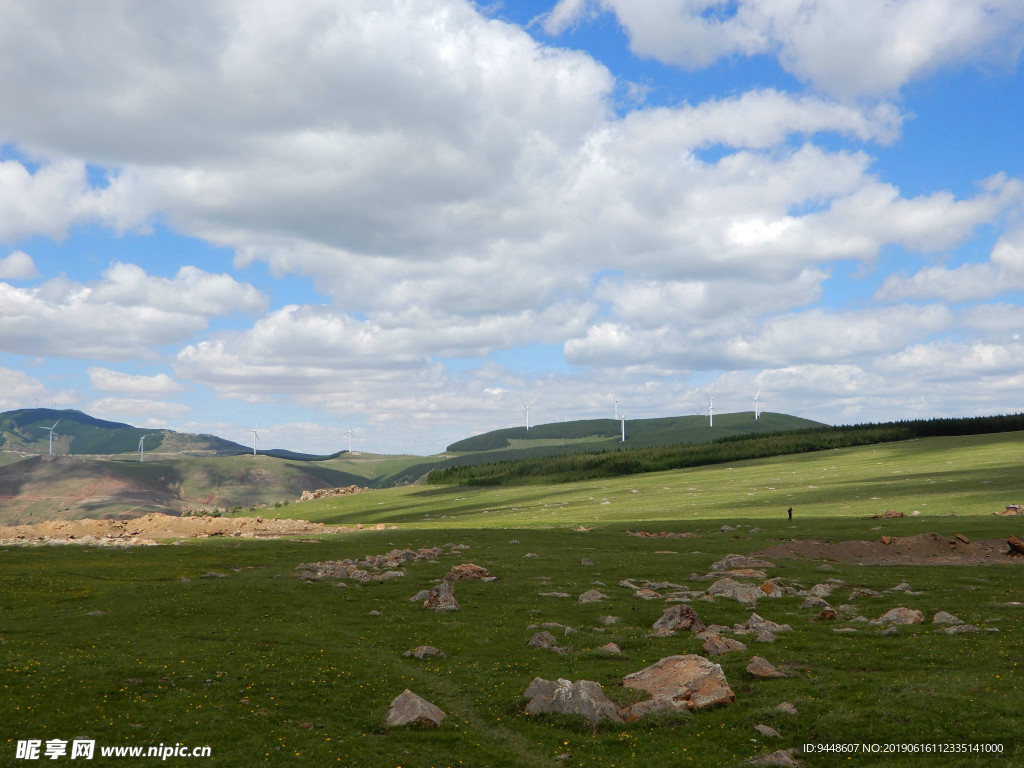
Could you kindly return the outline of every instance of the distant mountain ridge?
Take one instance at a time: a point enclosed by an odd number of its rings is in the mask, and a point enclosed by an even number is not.
[[[99,419],[74,409],[33,408],[16,410],[0,413],[0,450],[25,454],[49,455],[51,451],[49,427],[53,427],[52,454],[57,455],[113,456],[138,453],[140,439],[146,437],[144,446],[146,454],[168,455],[229,456],[253,452],[251,448],[214,435],[184,433],[166,429],[145,429],[123,423]],[[344,450],[325,457],[280,449],[258,450],[258,454],[298,461],[315,461],[340,456]]]

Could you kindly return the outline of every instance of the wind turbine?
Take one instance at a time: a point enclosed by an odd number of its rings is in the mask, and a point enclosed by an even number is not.
[[[629,412],[627,412],[620,414],[616,413],[620,420],[621,424],[621,441],[624,442],[625,440],[625,420]]]
[[[708,405],[709,427],[713,427],[713,409],[714,401],[716,396],[709,393],[705,393],[707,399]]]
[[[57,419],[59,420],[51,427],[46,427],[42,428],[49,431],[49,455],[52,455],[52,441],[54,433],[54,430],[59,423],[62,417]]]
[[[753,399],[754,401],[754,416],[755,420],[759,420],[758,401],[759,396],[761,390],[758,390]]]
[[[144,461],[144,441],[147,437],[152,436],[153,432],[140,437],[138,448],[140,457],[139,459],[140,463]]]
[[[257,455],[257,450],[256,445],[258,438],[257,434],[258,430],[261,425],[261,421],[256,427],[251,430],[253,433],[253,456]]]
[[[352,451],[352,445],[353,431],[350,423],[349,427],[346,433],[348,440],[348,452],[351,453]]]
[[[526,430],[529,431],[529,410],[533,407],[534,403],[527,404],[523,401],[521,401],[525,409],[525,414]]]

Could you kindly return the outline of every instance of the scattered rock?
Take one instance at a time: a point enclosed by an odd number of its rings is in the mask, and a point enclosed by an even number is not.
[[[763,724],[759,724],[754,727],[757,732],[763,736],[774,738],[781,738],[781,734],[775,729]]]
[[[762,657],[755,655],[750,660],[745,670],[756,677],[765,679],[786,677],[787,675],[772,664]]]
[[[877,619],[870,622],[871,625],[891,624],[896,625],[922,624],[924,617],[920,611],[910,609],[903,607],[898,607],[888,611]]]
[[[787,624],[778,624],[766,619],[753,612],[750,617],[742,627],[743,628],[761,632],[765,631],[773,633],[792,631],[791,625]]]
[[[387,717],[386,723],[388,727],[402,726],[414,723],[420,723],[432,726],[439,726],[444,720],[446,715],[440,708],[407,689],[392,701]]]
[[[201,577],[204,578],[216,578],[220,579],[227,578],[226,574],[214,571],[209,571]]]
[[[582,558],[581,561],[581,565],[584,566],[592,566],[594,565],[593,561],[588,558]]]
[[[835,609],[830,607],[826,607],[819,613],[818,618],[820,620],[824,620],[828,621],[837,620],[839,617],[839,613]]]
[[[776,568],[775,564],[769,561],[748,556],[736,554],[728,554],[711,566],[712,571],[719,572],[734,569],[750,568],[757,569]]]
[[[596,589],[592,589],[585,592],[578,597],[578,603],[587,603],[600,601],[608,598],[609,597]]]
[[[406,651],[403,655],[406,657],[413,657],[419,659],[424,659],[432,657],[446,657],[446,654],[434,646],[426,645],[422,645],[412,650]]]
[[[424,589],[419,592],[411,598],[410,597],[410,602],[422,602],[428,599],[430,595],[430,590]]]
[[[659,637],[672,636],[678,631],[688,631],[696,633],[705,631],[706,627],[692,607],[684,604],[676,604],[665,610],[663,614],[653,625],[654,635]]]
[[[957,635],[966,633],[980,632],[984,630],[976,626],[968,624],[958,624],[960,625],[950,626],[944,630],[946,634],[953,635]]]
[[[365,489],[356,485],[352,485],[344,488],[322,488],[311,491],[307,490],[302,492],[299,502],[342,496],[351,495],[362,493]]]
[[[430,590],[426,599],[423,604],[424,608],[440,612],[447,611],[460,611],[460,606],[456,598],[455,593],[450,581],[443,581]]]
[[[963,625],[964,623],[961,619],[945,611],[938,611],[933,617],[932,621],[937,624],[954,625]]]
[[[528,642],[527,645],[535,648],[554,651],[560,653],[565,652],[555,644],[555,638],[549,631],[543,631],[534,634]]]
[[[730,651],[741,650],[746,650],[747,648],[744,644],[736,640],[729,638],[724,638],[716,633],[708,632],[703,634],[705,641],[703,645],[703,650],[708,654],[712,656],[717,656],[722,655]]]
[[[779,750],[769,754],[745,760],[748,765],[759,766],[775,766],[783,768],[799,767],[800,763],[793,757],[793,749]]]
[[[555,713],[580,715],[595,724],[606,719],[615,722],[622,722],[618,707],[604,695],[601,685],[595,681],[581,680],[574,683],[562,678],[554,682],[537,677],[530,685],[524,694],[529,700],[525,710],[527,714]]]
[[[650,600],[661,599],[662,595],[656,591],[651,589],[637,589],[634,593],[634,597],[645,600]]]
[[[798,711],[792,703],[784,701],[776,707],[777,710],[786,714],[794,715],[794,716],[798,714]]]
[[[808,596],[799,607],[801,609],[818,609],[829,608],[829,603],[820,597]]]
[[[487,570],[481,566],[470,563],[454,565],[444,577],[444,581],[477,580],[481,580],[490,581],[496,579]]]
[[[747,584],[740,583],[730,578],[722,578],[712,584],[707,590],[707,595],[714,597],[723,597],[734,600],[746,605],[756,605],[758,599],[767,595],[760,588]]]
[[[602,624],[608,626],[618,623],[621,617],[609,615],[600,618],[599,621]]]
[[[539,593],[540,596],[562,598],[568,598],[572,596],[568,593],[562,592],[547,592]]]
[[[652,712],[668,709],[699,709],[735,701],[735,696],[728,683],[720,665],[698,655],[691,654],[667,657],[644,669],[626,676],[622,681],[623,686],[646,691],[651,694],[651,699],[628,707],[623,713],[625,720],[631,720]]]
[[[596,649],[600,653],[606,655],[621,655],[621,649],[615,642],[610,642]]]

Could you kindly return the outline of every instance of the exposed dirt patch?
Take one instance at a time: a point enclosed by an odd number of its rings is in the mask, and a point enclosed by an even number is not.
[[[328,527],[321,523],[288,519],[270,519],[259,517],[178,517],[170,515],[152,513],[130,520],[101,520],[91,519],[51,521],[37,524],[0,527],[0,544],[65,544],[78,543],[111,546],[132,546],[157,544],[157,539],[179,539],[224,536],[247,538],[277,538],[288,536],[340,533],[361,530],[381,530],[385,525],[342,527]]]
[[[773,559],[788,558],[820,559],[848,563],[875,565],[974,565],[997,563],[1024,562],[1024,558],[1011,558],[1006,556],[1007,546],[1005,538],[972,542],[930,533],[904,537],[891,537],[889,542],[860,540],[832,542],[819,540],[795,540],[778,544],[759,551],[757,555]]]

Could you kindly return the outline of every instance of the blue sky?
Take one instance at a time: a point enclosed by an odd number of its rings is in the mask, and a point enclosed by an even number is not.
[[[212,433],[247,444],[258,422],[263,446],[324,453],[345,447],[350,424],[357,451],[430,454],[467,435],[523,423],[522,401],[534,402],[530,423],[611,416],[614,397],[637,418],[692,413],[714,393],[716,412],[748,411],[758,390],[761,408],[834,423],[1019,412],[1024,394],[1024,151],[1023,6],[1008,0],[822,0],[811,5],[791,0],[571,0],[478,5],[454,0],[243,2],[0,2],[0,374],[0,409],[54,404],[137,425]]]

